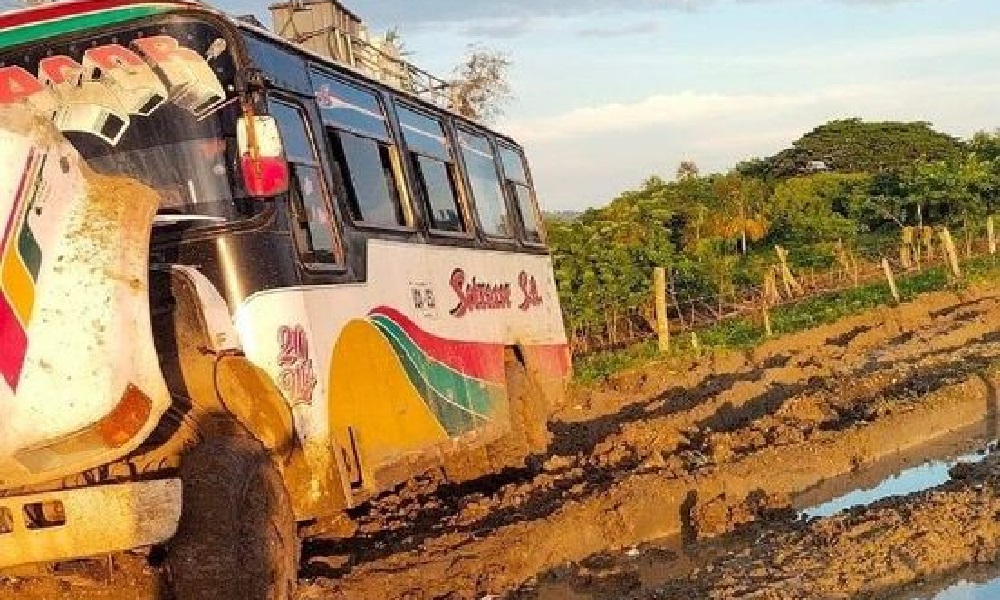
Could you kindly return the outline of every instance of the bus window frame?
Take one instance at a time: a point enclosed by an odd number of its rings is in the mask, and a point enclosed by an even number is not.
[[[395,113],[388,110],[389,104],[381,90],[367,84],[364,80],[339,73],[328,66],[312,61],[307,61],[307,71],[312,89],[310,100],[317,108],[324,135],[324,149],[332,170],[337,173],[339,191],[342,198],[343,218],[352,228],[375,232],[386,232],[411,235],[419,232],[420,223],[413,204],[409,178],[404,158],[401,154],[401,145],[395,121]],[[349,170],[345,173],[337,158],[337,154],[329,137],[329,132],[343,131],[349,134],[386,143],[371,137],[370,133],[359,131],[350,127],[328,124],[323,118],[322,110],[318,103],[316,93],[316,84],[313,78],[314,74],[334,80],[343,85],[357,89],[373,96],[380,107],[385,118],[394,178],[399,192],[399,203],[408,224],[396,225],[374,223],[354,218],[351,207],[351,201],[347,180],[350,176]]]
[[[469,199],[478,234],[483,241],[508,248],[522,245],[516,231],[509,236],[500,236],[487,233],[481,221],[477,205],[478,201],[474,194],[464,153],[461,149],[460,136],[463,132],[472,135],[485,138],[490,145],[493,152],[493,162],[500,185],[502,199],[506,207],[508,215],[512,215],[508,194],[504,189],[505,175],[502,169],[495,134],[466,122],[453,119],[453,127],[452,136],[457,149],[462,168],[463,186]]]
[[[428,234],[435,237],[472,241],[476,239],[476,232],[479,228],[473,213],[474,209],[465,182],[465,174],[456,137],[453,135],[450,115],[444,111],[435,112],[409,100],[392,94],[393,114],[393,125],[399,127],[401,144],[402,149],[405,153],[404,165],[409,175],[409,183],[413,189],[413,195],[420,196],[420,186],[416,185],[419,174],[409,159],[411,154],[428,157],[440,161],[439,157],[431,156],[416,150],[412,150],[406,142],[397,108],[402,108],[439,122],[447,144],[451,161],[450,166],[454,169],[456,200],[457,206],[462,212],[462,220],[466,231],[453,231],[434,228],[432,217],[426,213],[429,207],[425,205],[430,200],[420,197],[418,202],[420,211],[423,217],[424,227]]]
[[[298,112],[301,117],[314,154],[314,163],[287,160],[291,177],[298,177],[294,172],[293,164],[302,164],[316,169],[320,176],[320,184],[327,209],[331,217],[331,232],[335,247],[334,253],[335,262],[318,262],[305,259],[313,251],[305,249],[298,233],[292,230],[291,234],[299,264],[309,271],[320,272],[344,272],[347,268],[347,255],[343,235],[343,222],[330,187],[329,176],[324,164],[325,159],[317,140],[312,119],[307,106],[295,95],[279,88],[269,88],[265,98],[266,105],[272,101],[284,104]],[[298,210],[293,204],[292,192],[290,191],[282,196],[287,204],[290,228],[299,227],[294,221]]]
[[[543,214],[539,205],[537,195],[525,153],[522,147],[502,138],[497,138],[497,145],[499,149],[498,156],[502,171],[504,193],[508,198],[508,203],[514,205],[518,218],[517,227],[520,241],[527,246],[537,248],[547,248],[547,232],[545,231]],[[535,214],[538,227],[539,240],[535,241],[528,238],[525,228],[524,218],[520,208],[520,201],[514,194],[511,187],[523,184],[528,190],[531,196],[531,203]],[[511,151],[520,159],[525,178],[523,183],[507,177],[506,168],[503,163],[503,159],[500,153],[505,149]]]

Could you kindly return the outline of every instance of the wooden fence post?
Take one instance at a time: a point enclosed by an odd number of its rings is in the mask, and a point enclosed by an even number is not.
[[[996,254],[997,246],[996,238],[995,234],[993,217],[989,216],[987,219],[987,231],[989,251],[990,255],[992,256]]]
[[[942,227],[940,231],[940,235],[945,254],[949,265],[951,273],[956,280],[961,278],[961,272],[957,252],[955,248],[951,234],[947,227]]]
[[[668,353],[670,349],[670,344],[669,323],[667,315],[666,288],[666,270],[662,267],[656,267],[654,270],[654,292],[657,327],[659,350],[662,353]]]
[[[769,312],[768,301],[765,299],[762,304],[762,311],[766,337],[770,338],[773,336],[773,332]]]
[[[908,226],[902,228],[902,238],[900,248],[900,262],[903,269],[909,271],[913,266],[913,228]]]
[[[923,226],[921,230],[921,240],[925,249],[928,261],[933,261],[935,257],[933,238],[933,228],[929,226]]]
[[[900,296],[896,285],[891,267],[887,258],[883,257],[882,262],[882,267],[889,285],[891,293],[896,303],[900,303]]]
[[[780,262],[782,278],[785,289],[788,296],[792,297],[797,294],[800,295],[803,293],[803,288],[794,277],[788,264],[788,251],[780,246],[776,244],[775,249]]]

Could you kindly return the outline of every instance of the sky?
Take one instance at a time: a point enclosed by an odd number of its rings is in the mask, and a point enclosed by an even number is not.
[[[572,210],[602,205],[654,174],[671,179],[681,160],[694,160],[703,172],[725,172],[741,160],[774,154],[816,126],[836,118],[859,117],[870,120],[921,120],[958,137],[1000,127],[1000,3],[996,0],[344,0],[376,32],[397,27],[414,62],[435,73],[448,76],[472,43],[479,43],[509,55],[514,99],[494,125],[518,139],[526,148],[541,202],[545,210]],[[268,24],[263,5],[244,0],[223,0],[216,5],[231,12],[256,12]]]

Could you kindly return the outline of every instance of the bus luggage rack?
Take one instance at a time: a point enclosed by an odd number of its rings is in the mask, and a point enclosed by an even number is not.
[[[405,59],[399,47],[389,39],[371,36],[360,18],[336,0],[292,0],[270,5],[275,34],[319,54],[351,67],[380,82],[416,95],[441,108],[448,109],[453,106],[453,84],[418,67]]]

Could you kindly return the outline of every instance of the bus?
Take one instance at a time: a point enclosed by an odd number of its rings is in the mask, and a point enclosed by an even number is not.
[[[552,268],[530,170],[517,141],[401,88],[393,87],[199,3],[68,0],[0,14],[0,153],[5,167],[0,189],[0,569],[155,548],[162,549],[175,597],[287,598],[294,592],[301,538],[344,523],[346,511],[428,469],[456,482],[531,463],[550,443],[546,420],[564,396],[571,365]]]

